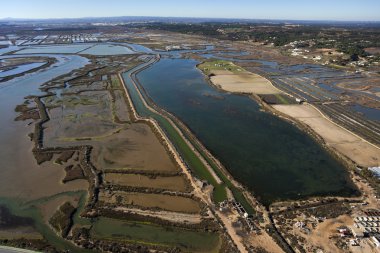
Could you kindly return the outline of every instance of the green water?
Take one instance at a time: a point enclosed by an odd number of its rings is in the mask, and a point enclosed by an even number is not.
[[[67,192],[27,202],[19,199],[0,198],[0,205],[5,206],[13,215],[32,219],[34,228],[52,245],[57,248],[63,250],[69,250],[72,252],[92,252],[87,250],[81,249],[77,247],[71,243],[58,236],[44,221],[38,206],[56,198],[62,196],[76,196],[80,197],[79,206],[78,210],[74,216],[74,220],[80,224],[88,224],[86,220],[79,218],[80,208],[83,208],[87,192],[85,191],[79,191],[77,192]]]
[[[192,252],[217,252],[220,243],[220,239],[218,235],[213,233],[188,231],[175,228],[166,228],[161,226],[157,226],[149,223],[132,222],[126,221],[123,222],[118,220],[107,218],[101,218],[95,222],[91,232],[92,236],[97,239],[107,240],[107,239],[124,241],[142,243],[142,244],[175,247],[180,247],[183,251]]]
[[[344,167],[310,137],[292,125],[270,114],[261,111],[257,103],[248,97],[221,92],[210,86],[204,79],[203,75],[195,67],[197,61],[185,59],[163,59],[137,75],[144,88],[157,105],[176,115],[191,129],[208,149],[222,162],[236,179],[248,187],[266,204],[279,200],[294,199],[318,195],[334,195],[349,196],[357,193]],[[151,116],[142,106],[137,104],[137,111],[146,116]]]

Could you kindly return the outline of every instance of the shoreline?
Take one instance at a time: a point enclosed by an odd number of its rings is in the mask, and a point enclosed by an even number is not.
[[[213,83],[209,76],[204,73],[198,66],[204,62],[201,62],[195,66],[203,75],[205,79],[208,84],[214,87],[218,90],[224,92],[230,92],[237,95],[247,96],[256,102],[265,111],[279,118],[288,122],[300,130],[308,135],[319,145],[333,157],[343,164],[347,173],[346,177],[350,179],[350,183],[354,186],[359,195],[344,196],[338,195],[314,195],[302,198],[296,199],[286,199],[273,201],[269,205],[265,207],[267,214],[271,216],[270,212],[271,206],[281,203],[287,203],[293,201],[297,202],[311,200],[318,198],[338,198],[355,199],[364,195],[360,190],[360,185],[354,180],[357,164],[349,158],[328,145],[322,136],[321,136],[312,128],[306,124],[276,109],[272,106],[268,104],[260,98],[257,94],[244,92],[232,92],[224,89],[220,86]],[[268,80],[272,86],[278,90],[282,93],[294,98],[295,97],[281,90],[275,86],[273,84],[267,77],[260,75],[262,77]],[[255,200],[257,201],[255,197],[252,194],[250,190],[246,190],[246,194],[248,191],[248,196],[252,195]],[[337,123],[333,122],[332,123],[337,125],[342,129],[346,130],[344,127],[340,126]],[[375,145],[365,140],[361,137],[359,137],[368,143],[374,146]],[[331,121],[329,118],[321,113],[321,115]],[[243,186],[244,189],[247,188]]]
[[[351,173],[354,166],[354,162],[328,146],[321,136],[309,126],[277,110],[270,105],[265,103],[258,95],[244,92],[232,92],[232,93],[245,96],[249,95],[250,98],[255,100],[263,109],[289,122],[294,125],[302,131],[309,135],[325,150],[347,168],[349,168],[347,178],[352,179]],[[218,169],[238,188],[247,199],[250,199],[250,205],[257,206],[259,202],[253,194],[252,191],[247,189],[247,187],[236,181],[231,174],[220,162],[217,158],[213,156],[210,152],[197,138],[180,119],[168,112],[164,111],[168,116],[170,121],[173,121],[173,117],[176,123],[172,122],[170,123],[179,125],[180,129],[176,126],[175,126],[177,130],[186,132],[186,139],[189,138],[193,139],[201,148],[208,158],[212,159],[212,161],[218,165]],[[320,197],[332,198],[337,197],[355,198],[359,195],[343,196],[337,195],[320,195],[315,195],[302,198],[296,198],[295,201],[300,201]],[[224,92],[229,92],[214,84],[207,75],[204,74],[206,81],[211,85]],[[277,200],[268,205],[265,209],[269,208],[274,203],[290,201],[290,199],[285,199],[281,200]],[[160,112],[162,109],[155,105],[151,98],[146,94],[151,104],[152,102],[155,110],[159,109]],[[286,93],[274,86],[270,81],[271,86],[283,93]],[[358,190],[355,183],[352,180],[351,182],[357,192]],[[197,64],[197,69],[203,73],[198,67],[201,63]],[[144,104],[146,103],[145,98],[143,98]],[[261,75],[259,76],[266,79],[266,78]],[[145,92],[144,88],[142,87],[143,92]],[[139,71],[138,72],[143,70],[149,66]],[[158,113],[162,115],[162,112]],[[139,90],[139,95],[141,95]]]
[[[309,201],[318,203],[320,198],[334,201],[334,199],[342,199],[343,203],[346,201],[356,203],[354,202],[360,201],[364,202],[367,200],[366,195],[369,191],[362,189],[362,183],[357,178],[357,176],[362,177],[362,176],[355,174],[357,165],[351,158],[343,154],[328,144],[328,142],[315,129],[296,118],[282,112],[266,102],[256,94],[244,92],[231,92],[235,94],[247,96],[256,101],[263,110],[272,114],[281,119],[285,120],[295,126],[303,132],[310,136],[320,146],[336,159],[344,165],[347,173],[346,177],[349,179],[349,183],[354,187],[354,189],[358,194],[353,193],[348,197],[342,196],[341,194],[335,195],[327,195],[323,196],[319,195],[315,195],[304,198],[292,200],[280,200],[272,202],[266,209],[264,213],[265,217],[270,220],[270,224],[274,229],[274,234],[270,236],[275,240],[277,239],[281,240],[277,244],[282,241],[292,249],[289,242],[279,230],[278,226],[274,220],[273,212],[272,208],[275,206],[287,205],[287,203],[301,203],[304,201],[308,202]],[[209,75],[207,75],[198,67],[202,62],[196,65],[196,67],[203,75],[208,84],[223,92],[230,92],[232,91],[225,90],[220,86],[213,83]],[[323,118],[343,130],[351,133],[350,131],[334,122],[313,106],[311,105],[320,115]],[[262,77],[268,80],[272,86],[273,86],[282,93],[294,98],[294,97],[290,95],[273,85],[273,83],[267,78],[260,75]],[[375,145],[354,134],[353,135],[368,144],[370,144],[378,149]],[[281,248],[284,250],[287,248],[283,247]]]
[[[281,246],[281,241],[288,245],[290,242],[280,230],[281,226],[275,222],[277,216],[272,212],[278,207],[285,206],[291,206],[291,203],[297,203],[301,206],[309,202],[314,203],[318,207],[323,204],[324,200],[336,203],[358,203],[371,203],[371,205],[377,201],[376,196],[375,198],[371,197],[376,190],[372,182],[358,171],[356,163],[349,157],[341,153],[326,142],[326,140],[316,131],[311,127],[298,119],[284,113],[283,113],[267,103],[256,94],[249,94],[241,92],[235,94],[247,96],[256,101],[263,110],[272,114],[290,123],[311,137],[319,145],[333,157],[343,164],[347,172],[346,176],[357,193],[353,192],[348,198],[341,194],[335,195],[327,195],[323,196],[319,195],[310,196],[305,198],[290,200],[291,199],[275,201],[267,207],[264,213],[269,220],[271,225],[274,229],[274,234],[269,235]],[[203,75],[208,84],[223,92],[229,92],[214,84],[209,77],[198,67],[202,62],[197,65],[197,68]],[[331,120],[317,109],[315,109],[321,116],[321,117],[345,131],[351,132]],[[372,147],[380,149],[368,141],[363,140]],[[365,139],[354,134],[356,138]],[[284,250],[287,248],[283,247],[281,248]],[[316,108],[312,105],[313,108]]]
[[[198,70],[200,70],[204,76],[206,81],[212,86],[223,92],[229,92],[240,95],[248,96],[255,101],[265,110],[276,116],[281,118],[291,123],[301,130],[309,135],[320,145],[327,151],[336,158],[343,162],[346,167],[350,168],[354,168],[357,166],[363,167],[356,162],[341,152],[328,145],[327,141],[321,135],[318,131],[307,124],[292,116],[277,109],[273,106],[268,104],[255,93],[241,92],[236,92],[227,90],[216,84],[211,80],[210,76],[206,75],[198,66],[203,63],[196,64]],[[324,114],[317,108],[314,105],[307,103],[309,105],[317,111],[320,115],[320,116],[341,129],[349,133],[369,145],[379,150],[380,153],[380,147],[379,147],[340,125],[332,121],[329,117]],[[293,97],[293,96],[283,91],[279,88],[273,85],[273,84],[267,77],[260,75],[263,78],[267,79],[273,87],[274,87],[282,93],[288,96]]]
[[[268,104],[260,98],[257,94],[244,92],[233,92],[226,90],[222,89],[220,86],[213,83],[209,76],[204,73],[198,66],[204,62],[201,62],[195,66],[203,75],[207,83],[220,91],[225,92],[230,92],[238,95],[247,96],[256,101],[261,108],[265,111],[270,113],[281,119],[286,121],[293,125],[303,132],[310,136],[311,138],[334,158],[338,160],[345,167],[347,174],[347,178],[349,178],[352,186],[354,186],[356,191],[360,195],[352,195],[348,197],[339,195],[315,195],[303,198],[292,200],[294,201],[311,200],[319,197],[328,198],[342,197],[343,198],[354,199],[363,196],[363,192],[360,189],[360,185],[355,179],[356,168],[358,168],[358,164],[351,159],[332,147],[328,145],[324,138],[316,131],[308,125],[295,118],[292,117],[276,109],[272,106]],[[282,203],[292,201],[291,199],[285,199],[283,200],[278,200],[273,202],[266,207],[268,212],[271,205],[278,203]],[[293,96],[281,90],[275,86],[273,84],[266,76],[260,75],[262,77],[266,79],[270,82],[272,86],[281,91],[282,93],[294,98]],[[349,131],[343,127],[334,122],[331,122],[336,125],[342,129]],[[359,138],[377,148],[374,144],[368,142],[361,137]],[[326,120],[333,121],[323,114],[321,114]],[[319,114],[321,112],[318,110]]]
[[[33,68],[24,72],[12,75],[7,76],[1,79],[0,77],[0,84],[9,81],[18,77],[21,77],[28,74],[32,74],[41,70],[47,69],[57,62],[58,61],[54,58],[50,57],[45,57],[47,58],[47,62],[40,66],[35,68]],[[25,58],[25,56],[13,57],[12,57],[14,55],[11,55],[11,57],[5,58],[3,58],[1,59],[6,59],[11,58],[11,59],[16,58]],[[36,56],[38,57],[33,57],[38,59],[36,60],[44,59],[44,57]]]

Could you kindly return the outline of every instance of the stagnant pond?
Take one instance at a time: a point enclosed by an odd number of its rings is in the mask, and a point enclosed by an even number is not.
[[[309,136],[290,124],[268,113],[262,111],[257,103],[246,96],[232,94],[220,91],[208,84],[201,72],[195,68],[198,61],[186,59],[161,59],[158,63],[139,73],[137,77],[149,95],[157,105],[176,115],[180,119],[190,128],[210,151],[222,162],[236,179],[251,189],[261,200],[265,205],[277,200],[294,199],[315,195],[338,195],[347,196],[357,193],[343,165],[336,160]]]

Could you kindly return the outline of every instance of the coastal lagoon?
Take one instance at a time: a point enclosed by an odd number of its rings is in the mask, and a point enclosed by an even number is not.
[[[348,196],[357,193],[344,166],[334,158],[308,135],[289,123],[262,110],[255,101],[246,96],[233,94],[221,91],[207,83],[203,75],[196,67],[197,61],[186,59],[162,59],[151,67],[141,72],[137,76],[141,84],[148,94],[157,105],[174,114],[188,126],[211,152],[217,157],[236,179],[248,187],[265,205],[278,200],[294,199],[317,195],[337,195]]]

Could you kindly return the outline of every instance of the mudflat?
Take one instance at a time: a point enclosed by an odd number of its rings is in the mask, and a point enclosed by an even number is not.
[[[125,169],[157,171],[176,171],[178,170],[174,162],[172,161],[164,147],[160,142],[149,126],[143,123],[133,123],[130,127],[101,140],[93,143],[94,149],[94,163],[105,170],[110,169]]]

